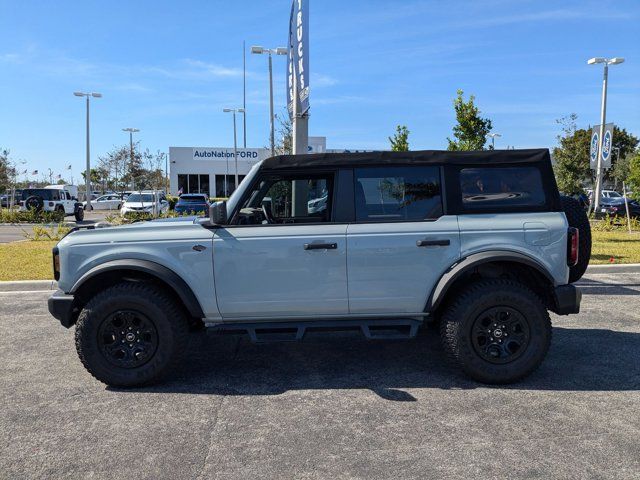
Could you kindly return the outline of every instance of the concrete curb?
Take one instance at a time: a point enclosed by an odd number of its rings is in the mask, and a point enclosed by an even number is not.
[[[53,280],[28,280],[24,281],[0,281],[0,292],[34,291],[52,291],[57,289],[57,282]]]
[[[590,265],[587,269],[586,274],[600,274],[623,273],[640,273],[640,264],[605,264],[601,265]]]

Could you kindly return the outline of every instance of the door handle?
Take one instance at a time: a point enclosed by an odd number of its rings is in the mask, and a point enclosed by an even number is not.
[[[337,249],[337,243],[305,243],[304,246],[304,250],[316,250],[333,249]]]
[[[415,243],[419,247],[434,246],[449,246],[450,244],[450,240],[448,239],[437,239],[435,240],[419,240]]]

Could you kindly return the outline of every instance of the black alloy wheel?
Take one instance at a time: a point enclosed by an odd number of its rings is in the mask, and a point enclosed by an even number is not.
[[[144,365],[153,357],[158,347],[158,333],[154,324],[142,313],[132,310],[118,310],[106,318],[99,327],[98,334],[98,345],[101,353],[107,361],[119,368],[134,368]]]
[[[527,319],[516,309],[506,306],[498,306],[489,309],[479,315],[474,322],[472,328],[472,340],[474,349],[482,359],[494,364],[503,364],[511,362],[519,358],[528,347],[530,336],[530,329]]]

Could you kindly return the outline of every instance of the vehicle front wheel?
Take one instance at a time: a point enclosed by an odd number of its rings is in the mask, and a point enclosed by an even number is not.
[[[468,376],[477,381],[490,384],[506,384],[521,380],[538,368],[547,354],[551,338],[551,322],[545,306],[535,293],[523,285],[509,280],[486,280],[472,284],[460,292],[446,310],[441,319],[440,329],[443,346],[451,358]]]
[[[141,283],[122,283],[109,288],[95,296],[82,310],[77,323],[75,337],[76,348],[81,361],[85,367],[96,379],[111,386],[126,387],[140,386],[156,382],[171,370],[186,347],[188,331],[188,324],[183,312],[173,300],[156,287]]]
[[[84,217],[84,209],[82,208],[77,208],[74,213],[75,219],[78,222],[83,221]]]

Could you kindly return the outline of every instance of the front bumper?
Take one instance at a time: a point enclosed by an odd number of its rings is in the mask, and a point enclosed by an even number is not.
[[[570,284],[562,285],[554,288],[554,296],[555,308],[552,310],[559,315],[567,315],[579,313],[582,294],[581,290]]]
[[[49,311],[53,317],[60,321],[60,322],[64,327],[69,328],[74,324],[77,318],[78,310],[74,305],[74,299],[73,295],[66,295],[63,291],[59,290],[52,294],[52,295],[48,300],[48,307]]]

